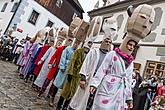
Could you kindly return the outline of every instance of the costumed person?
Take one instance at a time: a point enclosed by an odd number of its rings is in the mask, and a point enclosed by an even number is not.
[[[134,73],[133,78],[135,80],[135,84],[132,85],[135,85],[132,91],[133,93],[133,110],[140,110],[141,101],[141,97],[139,93],[139,85],[140,85],[142,81],[142,77],[140,76],[140,72],[138,70],[134,70],[135,75]]]
[[[130,9],[131,7],[128,8],[128,12],[130,16],[128,20],[127,30],[127,34],[120,46],[119,48],[115,48],[114,51],[110,51],[106,56],[101,66],[100,66],[92,80],[92,82],[90,86],[90,93],[92,94],[97,90],[94,101],[93,105],[92,110],[120,110],[131,109],[133,108],[132,89],[132,84],[133,62],[134,58],[131,54],[140,40],[144,38],[151,32],[151,28],[154,20],[155,14],[153,9],[152,6],[145,4],[141,5],[140,5],[136,8],[134,10]]]
[[[79,73],[80,73],[80,84],[77,90],[70,103],[69,108],[71,110],[86,110],[88,104],[88,108],[92,105],[92,101],[93,95],[90,95],[89,90],[89,85],[91,81],[91,80],[98,68],[101,64],[103,60],[106,55],[110,50],[111,42],[111,38],[107,37],[102,41],[100,48],[95,48],[91,50],[90,51],[87,55],[83,63]],[[89,98],[90,96],[90,100]],[[89,100],[91,101],[88,101]]]
[[[64,40],[65,42],[68,37],[69,39],[68,35],[68,29],[62,27],[62,28],[58,30],[57,35],[57,40],[55,44],[56,48],[61,47],[59,46],[63,46],[62,45],[64,42]],[[72,38],[70,38],[71,42],[72,40]]]
[[[36,54],[39,48],[43,46],[43,42],[44,40],[42,39],[45,39],[45,34],[43,34],[42,30],[40,31],[38,31],[34,39],[34,43],[33,44],[29,51],[29,54],[28,52],[27,57],[25,61],[25,64],[21,70],[21,72],[20,72],[24,77],[24,78],[26,82],[26,78],[28,74],[28,72],[33,62],[31,61],[35,58],[34,57]]]
[[[56,30],[53,28],[48,29],[50,30],[46,30],[46,32],[44,29],[41,31],[45,31],[45,33],[45,37],[47,37],[42,41],[45,42],[45,45],[39,49],[36,55],[36,57],[38,58],[34,59],[34,64],[31,68],[33,69],[30,71],[29,70],[29,75],[33,74],[33,78],[34,76],[33,81],[34,82],[35,81],[42,67],[43,63],[44,62],[39,62],[43,56],[50,47],[54,45],[54,42],[55,38],[54,38],[56,35]],[[33,82],[32,86],[34,87],[35,86]]]
[[[65,48],[62,53],[58,67],[58,72],[56,77],[53,83],[54,85],[54,95],[52,96],[55,96],[58,90],[58,89],[63,87],[63,84],[66,78],[66,75],[68,63],[69,63],[72,56],[75,50],[77,49],[80,42],[76,40],[73,44],[73,46]]]
[[[48,64],[51,58],[55,52],[56,50],[54,43],[55,43],[55,37],[51,37],[50,39],[52,40],[49,41],[49,45],[51,45],[51,46],[42,57],[38,63],[37,65],[43,64],[42,65],[41,69],[35,81],[34,82],[35,86],[37,86],[37,88],[41,88],[43,85],[49,71]]]
[[[62,46],[58,47],[58,48],[50,60],[48,66],[50,69],[49,74],[48,72],[47,78],[44,83],[44,84],[41,89],[39,94],[43,94],[50,82],[50,81],[54,79],[58,72],[58,68],[60,60],[63,50],[67,47],[71,45],[73,40],[71,38],[67,38],[65,42],[64,46]],[[49,105],[52,106],[53,106],[54,101],[54,97],[56,96],[53,96],[54,92],[54,84],[52,84],[49,91],[48,95],[51,95],[51,97]]]
[[[27,49],[28,49],[27,46],[27,42],[31,43],[30,42],[30,40],[25,42],[23,40],[23,46],[22,44],[23,47],[20,54],[16,64],[18,67],[16,71],[18,73],[19,73],[22,66],[23,59],[23,55],[24,56]]]
[[[78,77],[76,78],[76,72],[77,74],[76,70],[77,69],[77,70],[78,72],[81,66],[82,61],[81,60],[82,56],[81,56],[82,54],[78,52],[81,50],[76,50],[76,53],[73,55],[71,60],[73,62],[70,62],[70,58],[65,72],[65,75],[67,75],[67,77],[65,76],[66,78],[64,79],[62,84],[61,86],[62,88],[65,83],[64,89],[67,89],[70,87],[70,89],[71,89],[74,91],[70,91],[68,90],[69,94],[70,92],[70,97],[69,95],[67,99],[66,97],[63,98],[63,96],[61,96],[58,102],[57,107],[56,109],[60,109],[61,107],[64,109],[62,110],[66,110],[68,105],[70,101],[70,99],[68,99],[69,98],[71,98],[73,94],[71,94],[75,91],[74,87],[73,87],[76,81]],[[73,37],[77,38],[76,39],[76,41],[80,42],[78,43],[85,41],[86,37],[86,33],[87,33],[89,27],[89,23],[84,21],[85,20],[81,20],[79,24],[78,22],[78,25],[72,32]],[[66,83],[68,82],[64,83],[66,80],[67,82],[67,78],[72,76],[71,75],[72,74],[74,74],[75,76],[75,78],[73,78],[73,82],[71,81],[70,83],[69,81],[67,85]],[[75,61],[77,63],[77,65],[74,65],[79,67],[75,67],[76,69],[72,70],[73,69],[72,65],[73,67]],[[73,56],[76,55],[79,53],[80,57],[79,55],[80,59],[79,60],[78,56]],[[64,101],[64,98],[66,98],[63,108],[62,106]],[[74,73],[69,73],[70,74],[68,77],[68,71],[69,72],[73,72],[74,70]],[[75,59],[73,57],[77,57],[77,59],[76,60],[78,61],[73,60]],[[61,92],[63,93],[61,94],[66,94],[66,91],[65,93]],[[80,64],[78,64],[79,61]],[[59,75],[58,73],[57,77]],[[55,81],[57,79],[56,77]],[[76,89],[76,84],[75,87]],[[68,88],[66,87],[69,86]],[[68,67],[69,65],[69,69]],[[59,85],[58,87],[60,87]],[[85,48],[84,49],[85,51]],[[59,81],[59,78],[58,79]],[[72,85],[73,83],[73,86]]]
[[[75,35],[73,35],[73,31],[77,28],[79,28],[80,29],[78,25],[81,24],[79,23],[84,24],[82,23],[81,22],[81,19],[77,17],[75,17],[71,23],[69,27],[68,34],[68,38],[74,38]],[[54,85],[53,83],[50,89],[48,94],[52,96],[50,102],[50,106],[53,106],[54,99],[56,94],[58,90],[58,88],[54,86]],[[80,35],[84,36],[82,33],[86,32],[88,30],[84,29],[87,27],[85,26],[86,27],[82,26],[83,27],[84,27],[81,31],[81,35],[80,33],[78,36],[82,36]],[[75,31],[76,35],[79,31]],[[52,68],[52,72],[50,71],[51,74],[55,69],[53,70]],[[59,66],[57,65],[58,66],[58,70],[59,70]],[[80,39],[79,39],[80,41],[82,40]],[[58,72],[57,70],[57,72],[56,75]],[[52,61],[51,63],[53,63]]]
[[[67,69],[67,77],[65,81],[63,89],[62,89],[60,98],[57,104],[57,106],[62,106],[63,104],[63,110],[67,110],[69,104],[76,91],[79,84],[79,75],[80,75],[79,73],[83,62],[92,45],[92,42],[88,41],[90,42],[85,43],[83,47],[84,48],[77,49],[74,53],[71,59]]]
[[[58,71],[58,67],[61,56],[61,55],[63,51],[66,47],[71,45],[72,41],[72,39],[71,38],[67,38],[66,42],[65,42],[64,46],[62,46],[58,47],[56,51],[51,58],[48,64],[48,68],[50,69],[47,75],[43,85],[39,92],[39,96],[41,96],[45,91],[47,87],[51,81],[56,75],[56,74]],[[65,34],[63,38],[67,37],[66,36]],[[58,37],[60,36],[59,34]],[[52,90],[52,87],[51,88]]]
[[[35,60],[36,60],[38,56],[41,51],[41,49],[44,47],[40,47],[37,51],[33,59],[32,60],[32,64],[25,78],[25,82],[26,84],[30,76],[30,80],[33,82],[34,82],[34,79],[37,78],[33,75],[32,74],[36,66],[35,64]],[[34,85],[32,82],[32,88]]]
[[[19,67],[18,68],[18,72],[20,72],[23,67],[25,66],[26,62],[28,59],[27,59],[31,48],[32,48],[33,43],[35,42],[35,38],[31,38],[33,39],[30,39],[30,41],[27,41],[24,46],[23,50],[20,56],[19,57],[18,62],[17,60],[17,64]],[[19,74],[21,79],[25,76],[24,75],[20,73],[21,74]]]
[[[71,101],[70,106],[69,104],[69,109],[78,110],[86,110],[86,108],[89,109],[92,105],[94,95],[90,95],[89,90],[89,86],[91,82],[91,80],[97,70],[101,64],[103,60],[106,55],[111,49],[111,42],[112,44],[111,36],[112,38],[116,35],[117,31],[117,24],[116,19],[112,18],[106,18],[108,19],[104,20],[102,30],[103,28],[104,34],[104,35],[100,48],[95,48],[91,50],[90,51],[87,55],[85,59],[81,68],[80,72],[79,72],[81,77],[80,80],[80,85],[77,90],[74,96]],[[93,40],[97,38],[95,37],[99,35],[97,34],[96,33],[94,37],[94,35],[98,30],[99,32],[101,28],[97,28],[101,26],[98,25],[102,25],[101,22],[102,22],[101,17],[97,17],[92,20],[92,21],[96,27],[94,25],[94,28],[90,30],[95,30],[90,32],[94,34],[88,34],[90,35],[89,38],[93,39]],[[95,22],[97,23],[96,25]],[[98,23],[99,21],[100,23]]]

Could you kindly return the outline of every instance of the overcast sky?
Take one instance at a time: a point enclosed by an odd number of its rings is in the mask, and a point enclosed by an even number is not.
[[[80,3],[86,13],[85,12],[83,16],[85,21],[89,21],[89,17],[87,13],[88,11],[93,10],[94,6],[98,1],[98,0],[79,0]],[[104,4],[103,3],[102,0],[99,0],[99,6],[100,5]]]

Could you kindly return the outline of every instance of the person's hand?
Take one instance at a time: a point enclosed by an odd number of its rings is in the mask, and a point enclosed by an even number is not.
[[[89,91],[91,94],[95,94],[94,93],[96,90],[96,88],[92,86],[91,86]]]
[[[51,69],[52,68],[52,64],[48,64],[48,68]]]
[[[64,74],[65,70],[65,69],[61,69],[61,70]]]
[[[36,64],[38,65],[42,64],[43,61],[41,60]]]
[[[133,107],[133,103],[131,102],[132,103],[127,103],[128,109],[132,109]]]
[[[85,81],[80,81],[80,87],[83,89],[85,89],[86,83]]]

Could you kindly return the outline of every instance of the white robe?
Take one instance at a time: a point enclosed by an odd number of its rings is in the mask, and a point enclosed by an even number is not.
[[[123,60],[115,51],[110,51],[106,56],[102,64],[99,68],[92,80],[91,85],[97,88],[97,90],[94,101],[93,105],[92,110],[125,110],[126,106],[125,105],[126,100],[132,100],[132,88],[131,90],[132,84],[131,86],[132,82],[133,64],[133,61],[127,68],[126,70],[125,64]]]
[[[45,81],[50,70],[48,67],[48,64],[51,58],[55,52],[55,48],[54,47],[50,47],[46,52],[44,55],[41,59],[43,61],[44,61],[43,65],[40,72],[39,71],[39,76],[38,74],[37,78],[34,83],[36,85],[39,87],[42,87]]]
[[[86,80],[87,84],[85,90],[83,89],[81,89],[80,85],[77,90],[70,103],[70,107],[71,107],[76,110],[86,110],[87,103],[90,93],[89,94],[89,89],[90,83],[94,73],[95,73],[96,68],[99,61],[100,56],[100,52],[99,48],[95,48],[91,50],[90,51],[87,55],[84,61],[79,73],[84,75],[86,76]]]

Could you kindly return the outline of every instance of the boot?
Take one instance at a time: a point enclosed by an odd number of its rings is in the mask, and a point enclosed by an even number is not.
[[[63,107],[63,109],[61,110],[67,110],[68,106],[69,106],[70,100],[65,100]]]
[[[61,95],[57,104],[57,108],[60,108],[59,110],[60,110],[62,106],[64,101],[64,99]]]
[[[28,78],[25,78],[24,81],[26,84],[28,82]]]
[[[23,74],[19,74],[21,80],[22,78],[23,80],[24,76]]]
[[[33,75],[30,76],[30,81],[33,81]]]
[[[49,104],[50,106],[54,105],[54,102],[55,96],[58,90],[58,88],[54,86],[53,88],[54,88],[51,92],[52,95],[51,96]]]
[[[54,97],[51,97],[49,104],[52,108],[54,105]]]
[[[69,106],[68,109],[69,110],[75,110]]]
[[[57,110],[61,110],[61,107],[57,106],[56,109]]]
[[[37,97],[42,97],[40,96],[44,93],[40,90],[38,93]]]

